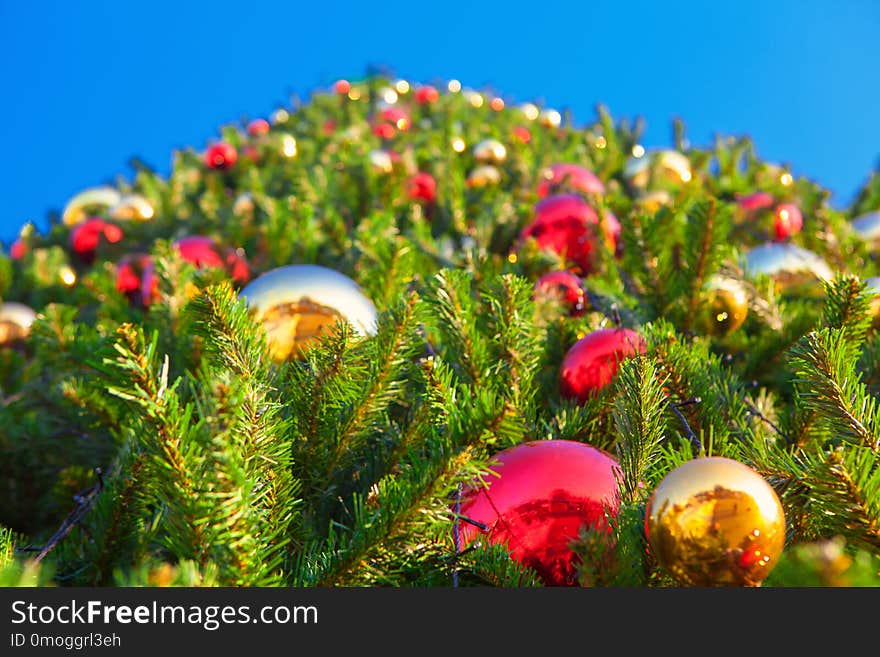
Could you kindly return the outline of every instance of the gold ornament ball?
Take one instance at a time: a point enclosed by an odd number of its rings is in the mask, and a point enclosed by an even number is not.
[[[122,196],[118,190],[109,186],[101,186],[86,189],[78,193],[67,202],[62,214],[62,220],[65,226],[71,226],[79,223],[86,219],[91,212],[103,211],[107,208],[113,207],[120,203]]]
[[[312,264],[299,264],[279,267],[260,275],[241,290],[239,296],[245,300],[251,313],[264,327],[270,352],[276,362],[299,358],[305,349],[340,320],[348,322],[359,336],[373,336],[377,329],[377,311],[372,301],[365,296],[355,281],[338,271]]]
[[[562,116],[556,109],[546,109],[541,111],[538,117],[538,122],[545,127],[552,128],[559,128],[562,122]]]
[[[507,149],[500,141],[493,139],[487,139],[480,142],[475,146],[473,151],[474,157],[478,162],[497,164],[503,163],[507,156]]]
[[[644,190],[649,186],[661,188],[672,187],[677,187],[692,180],[693,174],[690,161],[687,156],[678,151],[672,150],[660,150],[650,152],[639,157],[632,156],[625,164],[624,176],[632,188]]]
[[[475,188],[481,188],[500,183],[501,179],[501,173],[494,165],[484,165],[475,168],[469,174],[466,183],[468,187]]]
[[[745,268],[748,274],[753,276],[759,274],[767,275],[772,279],[777,289],[793,294],[805,294],[822,292],[821,281],[831,280],[834,276],[833,271],[824,259],[814,252],[791,243],[768,242],[754,247],[745,254]]]
[[[852,220],[851,225],[859,239],[870,244],[875,244],[880,241],[880,211],[876,211],[858,216]]]
[[[868,293],[876,295],[870,303],[869,312],[872,318],[872,328],[875,330],[880,330],[880,276],[866,279],[867,289]]]
[[[369,161],[371,167],[375,174],[386,175],[392,173],[394,166],[393,160],[391,156],[387,151],[381,150],[374,150],[369,153]]]
[[[152,219],[155,215],[155,211],[153,207],[147,199],[141,195],[137,194],[122,195],[117,203],[110,208],[109,212],[111,217],[118,220],[128,220],[147,221]]]
[[[739,328],[744,322],[748,313],[749,299],[745,287],[741,282],[731,278],[716,277],[709,281],[700,309],[700,322],[703,330],[712,335],[725,335]]]
[[[31,326],[37,316],[33,309],[19,302],[8,301],[0,305],[0,346],[10,345],[26,338],[30,334]]]
[[[680,585],[701,587],[718,586],[760,586],[777,562],[785,545],[785,517],[779,498],[771,486],[753,469],[735,460],[721,457],[703,457],[686,462],[669,472],[652,494],[646,509],[646,533],[651,550],[659,563]]]

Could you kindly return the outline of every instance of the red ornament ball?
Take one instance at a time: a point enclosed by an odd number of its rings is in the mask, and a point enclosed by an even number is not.
[[[384,122],[378,124],[373,127],[373,133],[377,136],[383,139],[391,139],[396,135],[397,131],[394,125]]]
[[[537,189],[537,193],[540,198],[544,198],[551,194],[563,191],[581,192],[587,194],[605,194],[605,186],[598,177],[583,166],[571,163],[558,163],[552,165],[542,173],[542,180]]]
[[[133,305],[139,305],[145,308],[159,299],[158,278],[155,274],[153,262],[149,255],[140,253],[125,256],[117,263],[116,282],[117,290],[124,294]]]
[[[117,243],[123,239],[123,232],[118,226],[106,222],[99,218],[92,218],[75,226],[70,235],[71,249],[80,259],[87,263],[93,263],[98,246],[102,238],[109,243]]]
[[[784,203],[777,206],[774,213],[774,228],[777,242],[785,240],[801,231],[803,224],[803,219],[801,211],[796,205],[789,203]]]
[[[607,328],[593,331],[576,342],[565,355],[562,362],[560,376],[560,393],[563,397],[576,399],[583,404],[600,389],[612,381],[616,375],[621,361],[632,356],[645,353],[645,341],[636,331],[624,328]]]
[[[524,443],[495,454],[498,463],[491,468],[498,476],[487,477],[488,487],[471,488],[464,493],[460,515],[486,525],[485,530],[465,521],[459,521],[463,544],[469,543],[479,536],[486,536],[490,543],[508,546],[512,558],[537,572],[546,586],[573,586],[577,584],[575,554],[570,547],[571,541],[577,538],[582,526],[608,530],[606,511],[613,515],[618,511],[619,501],[616,473],[618,466],[615,459],[601,450],[579,442],[563,440],[544,440]]]
[[[18,240],[14,241],[10,248],[10,257],[14,260],[19,260],[23,258],[29,250],[28,244],[21,239],[16,239]]]
[[[238,158],[238,154],[234,146],[225,142],[221,142],[210,145],[205,152],[204,158],[206,166],[211,168],[220,170],[227,169],[234,165]]]
[[[570,316],[580,316],[584,314],[586,308],[585,301],[585,294],[580,277],[568,270],[548,272],[539,278],[534,287],[534,294],[535,298],[546,297],[557,297],[567,308]]]
[[[526,127],[522,126],[515,126],[513,129],[513,134],[516,139],[522,143],[529,143],[531,140],[531,133]]]
[[[341,95],[348,94],[351,89],[351,85],[350,82],[344,79],[339,79],[334,85],[334,90],[336,93]]]
[[[244,257],[234,249],[221,249],[213,238],[202,236],[190,236],[178,240],[175,244],[176,249],[186,261],[199,268],[208,267],[214,267],[224,269],[230,274],[233,279],[239,282],[246,282],[250,276],[250,268]]]
[[[548,197],[534,205],[535,215],[533,221],[523,229],[520,237],[521,241],[531,238],[535,239],[539,248],[552,251],[563,257],[578,267],[584,275],[593,272],[597,245],[597,237],[601,235],[609,249],[614,253],[617,248],[617,240],[620,230],[619,222],[609,212],[601,222],[595,210],[578,194],[561,194]]]
[[[737,203],[742,210],[749,214],[771,207],[775,201],[773,195],[767,192],[760,191],[748,195],[737,197]]]
[[[270,131],[270,124],[264,119],[255,119],[248,124],[247,129],[248,134],[255,137],[265,135]]]
[[[428,85],[420,86],[415,92],[414,97],[416,102],[420,104],[431,104],[437,102],[439,99],[439,92],[435,87]]]
[[[434,201],[436,197],[436,181],[430,174],[423,172],[419,172],[411,177],[408,182],[408,194],[411,199],[430,203]]]

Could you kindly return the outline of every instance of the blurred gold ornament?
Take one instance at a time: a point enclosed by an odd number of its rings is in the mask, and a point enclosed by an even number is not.
[[[525,103],[520,105],[520,109],[523,113],[527,119],[533,121],[537,119],[540,113],[539,108],[535,104],[531,103]]]
[[[640,157],[633,156],[627,160],[624,170],[624,176],[631,186],[636,189],[645,189],[649,186],[656,187],[678,186],[691,180],[693,175],[689,159],[679,151],[671,150],[662,150],[646,152],[642,148]]]
[[[477,167],[470,172],[467,178],[466,183],[468,187],[477,188],[482,188],[491,185],[499,184],[501,180],[501,174],[498,168],[492,165],[483,165]]]
[[[545,109],[539,113],[538,120],[541,125],[552,128],[558,128],[562,122],[562,116],[556,109]]]
[[[119,220],[133,220],[146,221],[152,219],[155,215],[155,211],[153,207],[147,199],[141,195],[137,194],[128,194],[121,197],[117,203],[110,208],[109,212],[112,218]]]
[[[459,137],[452,138],[451,145],[455,152],[460,153],[464,151],[466,147],[466,143],[463,139]]]
[[[255,209],[255,201],[253,195],[248,192],[243,192],[235,199],[232,209],[234,214],[239,217],[252,214]]]
[[[746,289],[742,282],[732,278],[715,276],[708,283],[701,303],[699,321],[702,329],[706,332],[713,335],[725,335],[739,328],[745,320],[748,313],[749,301]]]
[[[394,87],[398,94],[407,94],[410,90],[410,85],[407,80],[400,79],[395,82]]]
[[[270,352],[277,362],[299,357],[303,350],[340,320],[349,322],[356,333],[362,336],[375,335],[377,316],[376,307],[363,293],[354,281],[340,272],[320,266],[303,264],[283,266],[269,271],[256,278],[241,290],[240,294],[257,320],[261,322],[266,330]]]
[[[296,138],[289,134],[284,134],[281,139],[281,151],[284,156],[288,158],[292,158],[296,156],[298,152]]]
[[[880,275],[866,279],[867,291],[870,294],[876,295],[870,303],[869,312],[872,317],[872,328],[875,330],[880,330]]]
[[[447,83],[447,88],[450,93],[456,93],[460,92],[462,87],[460,82],[456,79],[452,79]]]
[[[289,119],[289,114],[287,110],[280,108],[273,112],[270,118],[273,124],[277,125],[286,123]]]
[[[866,242],[872,243],[880,241],[880,210],[858,216],[852,220],[851,225],[854,231],[859,238]]]
[[[18,302],[8,301],[0,304],[0,346],[9,345],[24,339],[30,334],[31,325],[36,318],[36,312],[26,305]]]
[[[656,190],[642,195],[637,200],[637,204],[649,213],[654,214],[662,207],[671,205],[673,201],[672,197],[668,191],[664,190]]]
[[[486,163],[497,164],[501,163],[507,158],[507,149],[501,142],[495,139],[485,139],[474,146],[473,154],[475,159],[480,162]]]
[[[830,280],[835,276],[828,264],[816,253],[791,243],[769,242],[752,248],[746,254],[745,270],[751,275],[763,274],[771,277],[778,289],[792,292],[803,291],[821,281]]]
[[[70,266],[66,265],[61,268],[59,273],[59,277],[61,281],[64,285],[68,287],[72,287],[76,282],[77,276],[74,270]]]
[[[373,171],[378,174],[390,174],[393,170],[393,160],[391,156],[387,151],[381,150],[372,150],[369,155],[369,159],[370,165]]]
[[[735,460],[719,457],[703,457],[686,462],[672,470],[660,483],[650,497],[646,510],[646,533],[651,550],[658,561],[680,584],[690,586],[759,586],[776,564],[783,550],[785,539],[785,517],[779,498],[771,486],[753,469]]]
[[[88,217],[89,212],[102,211],[119,203],[122,197],[121,193],[115,188],[108,186],[101,186],[84,190],[73,197],[69,200],[63,211],[62,220],[65,225],[71,226],[81,222]]]

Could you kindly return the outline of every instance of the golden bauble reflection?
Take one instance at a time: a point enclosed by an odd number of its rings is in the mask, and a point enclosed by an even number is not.
[[[493,139],[486,139],[475,145],[473,153],[476,160],[480,162],[496,164],[502,163],[507,158],[507,149],[500,141]]]
[[[785,517],[779,498],[773,489],[756,471],[737,461],[722,457],[704,457],[689,461],[672,470],[659,484],[649,500],[646,511],[646,533],[651,550],[659,563],[680,585],[701,587],[718,586],[759,586],[777,563],[785,543]]]
[[[814,252],[791,243],[768,242],[754,247],[745,254],[745,269],[750,276],[762,274],[770,277],[779,291],[807,295],[823,292],[821,281],[828,281],[834,278],[834,272],[823,258]]]
[[[625,162],[624,176],[631,187],[641,190],[649,188],[654,189],[676,188],[692,180],[693,174],[689,158],[681,152],[673,150],[662,150],[646,152],[642,149],[637,151],[642,156],[633,156]]]
[[[703,331],[712,335],[725,335],[739,328],[744,322],[748,313],[749,299],[745,286],[735,279],[722,277],[713,277],[709,282],[700,307],[699,323]]]
[[[469,174],[466,181],[467,186],[473,188],[480,188],[500,183],[501,179],[501,171],[492,165],[484,165],[475,168]]]
[[[256,278],[241,290],[240,294],[257,320],[261,322],[266,332],[268,347],[273,359],[278,362],[300,358],[305,349],[326,333],[340,320],[347,321],[359,336],[375,335],[377,325],[377,311],[371,300],[366,297],[354,281],[340,272],[317,265],[302,264],[283,266],[269,271]]]

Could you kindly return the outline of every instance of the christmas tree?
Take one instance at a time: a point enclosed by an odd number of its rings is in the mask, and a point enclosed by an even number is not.
[[[176,152],[168,177],[136,162],[136,175],[77,194],[43,232],[28,224],[0,258],[0,583],[64,586],[668,586],[672,585],[873,586],[880,584],[880,349],[876,241],[880,238],[880,180],[874,173],[849,209],[835,210],[821,186],[761,159],[748,137],[719,138],[709,147],[692,146],[676,121],[669,149],[645,150],[639,121],[616,120],[600,105],[595,121],[581,127],[559,112],[449,83],[438,87],[375,75],[316,91],[307,102],[224,128],[213,143]]]

